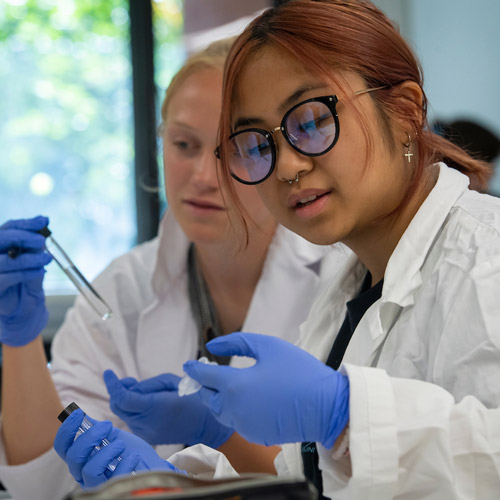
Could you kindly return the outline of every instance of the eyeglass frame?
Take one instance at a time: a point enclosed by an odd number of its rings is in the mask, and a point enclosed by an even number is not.
[[[338,140],[340,133],[340,125],[336,107],[340,100],[337,95],[333,94],[332,95],[320,96],[307,99],[296,104],[289,109],[284,115],[279,125],[269,131],[264,129],[256,128],[247,128],[233,133],[229,136],[228,141],[241,134],[249,132],[257,132],[264,136],[268,141],[271,148],[271,166],[266,176],[257,181],[246,181],[240,178],[230,171],[230,175],[239,182],[246,185],[256,185],[261,183],[268,179],[275,169],[277,156],[277,145],[273,138],[273,134],[280,129],[283,136],[288,144],[297,152],[307,157],[315,157],[324,155],[334,147]],[[318,153],[306,153],[291,143],[286,132],[286,122],[289,116],[294,110],[309,102],[320,102],[326,105],[330,111],[334,120],[335,126],[335,136],[330,146]],[[381,86],[363,89],[353,93],[356,96],[388,88],[392,85]],[[221,160],[221,144],[215,148],[214,153],[217,159]]]

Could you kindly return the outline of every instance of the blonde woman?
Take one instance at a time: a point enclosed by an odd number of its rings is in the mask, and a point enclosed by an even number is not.
[[[239,471],[271,470],[277,450],[253,451],[233,430],[218,423],[196,396],[179,399],[176,390],[184,361],[199,357],[207,340],[239,329],[271,333],[294,342],[298,335],[298,325],[305,319],[318,283],[318,268],[325,251],[276,224],[254,188],[234,184],[246,208],[247,239],[239,222],[239,212],[218,184],[218,161],[214,158],[221,102],[222,69],[232,41],[218,42],[190,57],[168,88],[162,108],[162,133],[166,191],[169,207],[160,225],[159,236],[115,260],[95,281],[95,285],[114,311],[112,319],[102,323],[79,297],[53,342],[51,373],[47,369],[40,336],[46,314],[40,280],[48,260],[43,251],[43,239],[35,232],[48,222],[44,216],[27,221],[10,221],[0,230],[1,248],[0,280],[15,269],[16,279],[0,290],[1,336],[3,347],[2,434],[3,463],[0,467],[0,478],[16,498],[41,500],[59,498],[76,486],[65,465],[51,449],[59,423],[56,417],[63,407],[73,400],[93,418],[111,420],[118,428],[131,429],[158,446],[158,453],[165,458],[186,445],[203,443],[223,450]],[[7,257],[8,239],[29,250],[14,260]],[[81,466],[70,470],[77,481],[85,485]],[[111,393],[111,406],[118,416],[111,412],[107,386]],[[88,485],[100,481],[90,477]],[[24,315],[23,306],[33,312]],[[107,387],[102,379],[105,371]]]

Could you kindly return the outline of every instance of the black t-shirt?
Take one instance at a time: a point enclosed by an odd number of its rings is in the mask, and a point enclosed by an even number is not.
[[[347,310],[345,318],[326,361],[326,365],[336,370],[339,368],[348,345],[353,334],[359,322],[365,313],[370,307],[374,303],[381,297],[383,284],[383,279],[371,288],[371,275],[368,271],[358,295],[346,304]],[[305,476],[315,485],[319,492],[320,496],[320,500],[327,499],[322,495],[323,489],[321,472],[318,466],[318,455],[315,442],[302,442],[301,451]]]

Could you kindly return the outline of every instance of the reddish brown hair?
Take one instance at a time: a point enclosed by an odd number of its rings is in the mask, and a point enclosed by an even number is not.
[[[386,86],[387,88],[370,94],[378,110],[390,144],[395,146],[390,125],[397,119],[407,123],[418,155],[415,163],[409,188],[401,203],[406,203],[418,187],[424,168],[438,161],[444,161],[450,166],[470,176],[472,187],[479,188],[485,185],[490,173],[490,167],[485,163],[474,159],[461,149],[449,141],[428,130],[427,121],[427,100],[424,92],[421,67],[413,52],[391,21],[368,0],[294,0],[278,7],[268,10],[250,23],[234,44],[227,58],[225,69],[220,135],[222,142],[222,177],[228,191],[234,195],[228,164],[224,159],[225,141],[231,133],[232,104],[240,76],[246,64],[261,50],[268,47],[286,51],[314,74],[332,80],[334,72],[345,71],[356,73],[364,79],[368,88]],[[421,109],[415,112],[415,103],[394,90],[404,81],[416,82],[422,90],[423,98]],[[368,136],[368,154],[372,150]]]

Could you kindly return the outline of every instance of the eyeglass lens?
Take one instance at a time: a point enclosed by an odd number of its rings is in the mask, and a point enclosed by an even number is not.
[[[328,105],[320,101],[306,101],[289,111],[285,116],[283,134],[288,143],[299,152],[305,155],[321,155],[329,149],[336,139],[337,129],[336,121]],[[231,139],[229,147],[230,168],[234,176],[245,183],[257,183],[265,179],[273,169],[276,155],[275,145],[270,133],[255,129],[251,129],[234,134]]]

